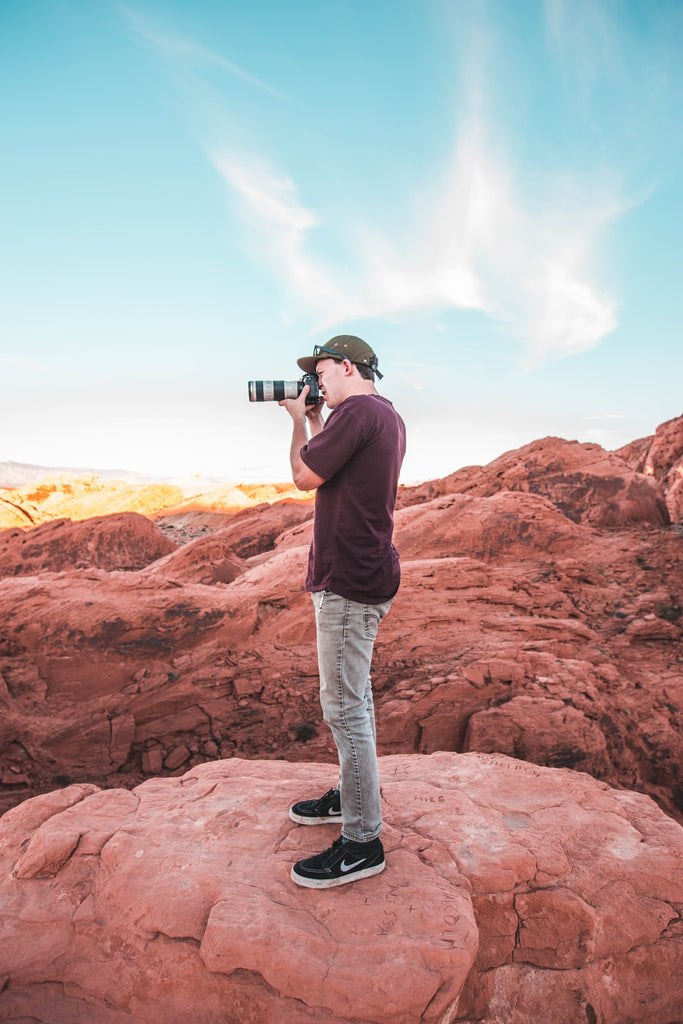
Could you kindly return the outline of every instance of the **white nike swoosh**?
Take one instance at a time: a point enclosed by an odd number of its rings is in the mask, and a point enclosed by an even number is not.
[[[357,861],[347,865],[345,860],[341,862],[340,866],[340,870],[345,873],[360,865],[365,862],[365,857]]]
[[[331,807],[328,811],[328,815],[332,816],[334,815],[339,816],[341,813],[332,808]]]

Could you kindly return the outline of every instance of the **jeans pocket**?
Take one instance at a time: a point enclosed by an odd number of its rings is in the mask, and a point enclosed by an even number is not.
[[[374,641],[377,635],[379,623],[381,619],[380,607],[375,605],[363,605],[363,627],[364,637]]]
[[[393,602],[393,598],[381,604],[363,605],[363,625],[365,638],[375,640],[377,635],[379,625],[390,609]]]

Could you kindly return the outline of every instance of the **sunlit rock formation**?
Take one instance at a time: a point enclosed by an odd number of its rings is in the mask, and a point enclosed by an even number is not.
[[[660,1024],[679,1020],[683,1001],[681,908],[683,904],[683,830],[645,796],[612,789],[585,774],[536,766],[496,754],[383,757],[380,768],[385,814],[386,869],[381,875],[332,890],[300,890],[289,877],[292,862],[323,847],[331,830],[302,828],[289,821],[286,810],[293,800],[328,788],[330,767],[234,759],[198,766],[180,779],[151,779],[131,791],[82,784],[26,801],[0,819],[0,1015],[4,1021],[94,1021],[98,1024],[166,1024],[170,1021],[311,1024],[495,1024],[606,1022],[610,1024]]]
[[[647,793],[674,817],[682,813],[681,762],[683,578],[680,525],[660,519],[663,471],[676,460],[678,420],[663,427],[653,474],[638,473],[625,457],[566,442],[539,442],[480,469],[471,467],[441,481],[401,490],[395,537],[403,562],[403,585],[378,639],[373,672],[381,753],[503,752],[539,764],[576,768],[616,785]],[[222,498],[169,514],[123,512],[82,520],[47,520],[37,527],[0,533],[0,810],[71,781],[131,787],[151,776],[179,774],[204,761],[235,756],[333,762],[334,749],[320,715],[312,612],[303,584],[312,513],[310,496],[293,502],[287,487],[243,494],[255,507],[220,513]],[[621,467],[623,484],[604,491],[596,466]],[[625,498],[635,477],[648,501]],[[644,460],[655,444],[650,439],[637,457]],[[51,483],[45,501],[55,501]]]

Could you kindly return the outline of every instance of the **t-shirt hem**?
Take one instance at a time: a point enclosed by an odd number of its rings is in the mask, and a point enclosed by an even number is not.
[[[381,596],[362,594],[342,588],[336,588],[333,586],[315,586],[307,585],[306,590],[310,593],[315,593],[323,591],[333,593],[338,596],[356,603],[369,605],[382,604],[394,598],[398,592],[399,586],[392,592],[385,596]]]

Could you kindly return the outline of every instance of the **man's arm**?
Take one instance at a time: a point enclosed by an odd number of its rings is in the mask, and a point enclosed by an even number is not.
[[[304,491],[316,489],[325,481],[305,464],[300,455],[300,450],[308,441],[307,424],[310,428],[311,436],[315,436],[323,429],[324,423],[321,413],[322,403],[314,406],[307,406],[305,400],[309,390],[307,384],[297,399],[286,399],[279,402],[291,416],[293,423],[292,439],[290,449],[290,462],[293,481],[298,489]]]

